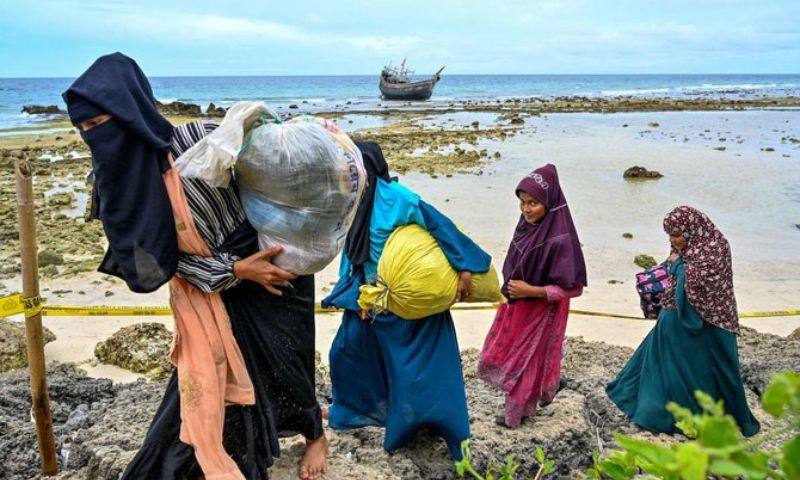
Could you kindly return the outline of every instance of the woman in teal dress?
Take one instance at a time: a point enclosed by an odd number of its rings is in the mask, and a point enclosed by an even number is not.
[[[453,268],[459,272],[459,296],[466,298],[472,274],[489,271],[491,257],[457,229],[450,220],[388,175],[388,168],[378,145],[371,142],[358,142],[368,174],[369,185],[347,239],[340,266],[340,279],[329,296],[322,301],[323,307],[336,306],[345,310],[339,329],[330,349],[330,370],[333,401],[329,410],[329,426],[335,429],[349,429],[370,426],[385,427],[384,448],[389,451],[405,446],[419,430],[426,429],[444,438],[453,457],[460,459],[460,443],[470,436],[465,389],[455,328],[449,311],[416,320],[406,320],[388,311],[368,319],[357,303],[361,284],[375,282],[378,262],[388,237],[399,226],[416,224],[426,229],[435,239]]]
[[[673,254],[669,257],[671,284],[665,293],[657,323],[618,375],[606,388],[609,398],[640,427],[656,432],[670,434],[678,433],[673,416],[666,408],[667,402],[673,402],[699,413],[701,409],[693,395],[696,390],[704,391],[716,400],[723,400],[726,412],[734,417],[744,435],[751,436],[759,432],[760,426],[748,407],[739,367],[737,337],[739,326],[733,287],[730,247],[726,239],[706,215],[691,207],[683,206],[672,210],[664,219],[664,228],[670,239]]]

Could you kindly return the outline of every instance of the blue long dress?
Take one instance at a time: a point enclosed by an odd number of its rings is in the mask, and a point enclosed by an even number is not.
[[[489,270],[491,257],[455,227],[450,220],[399,183],[378,179],[370,225],[370,259],[362,268],[354,269],[346,254],[342,254],[339,281],[329,296],[322,301],[323,306],[335,306],[345,309],[342,322],[330,350],[330,367],[333,402],[329,411],[329,425],[335,429],[348,429],[369,426],[385,427],[384,449],[392,450],[402,447],[423,427],[439,433],[445,440],[453,457],[460,458],[460,442],[470,437],[469,422],[459,350],[454,325],[449,311],[417,320],[405,320],[389,312],[380,313],[371,321],[360,320],[358,303],[359,287],[377,274],[377,265],[386,241],[396,227],[413,223],[422,226],[434,237],[455,270],[481,273]]]
[[[737,339],[735,334],[705,322],[686,298],[684,287],[685,280],[683,260],[677,259],[671,266],[671,273],[676,281],[675,300],[677,308],[661,310],[656,324],[615,379],[607,385],[606,390],[611,400],[638,425],[655,432],[671,434],[677,433],[673,416],[664,408],[670,400],[699,413],[701,409],[694,396],[695,390],[702,390],[717,400],[722,399],[727,413],[735,418],[744,435],[751,436],[759,432],[760,426],[748,407],[739,367]]]

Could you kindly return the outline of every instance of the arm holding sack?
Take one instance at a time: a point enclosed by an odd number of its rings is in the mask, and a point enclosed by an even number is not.
[[[427,231],[432,235],[452,266],[459,274],[459,278],[456,301],[461,301],[467,298],[472,292],[472,273],[484,273],[489,270],[491,263],[491,256],[483,250],[467,236],[457,228],[453,222],[435,208],[424,201],[420,200],[419,206]]]
[[[219,252],[212,256],[194,255],[180,252],[176,275],[183,278],[200,290],[207,293],[220,292],[238,285],[241,280],[234,275],[234,264],[241,258],[228,252]]]

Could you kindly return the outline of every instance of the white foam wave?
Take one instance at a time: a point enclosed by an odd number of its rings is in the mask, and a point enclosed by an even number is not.
[[[327,101],[327,99],[325,98],[300,98],[298,99],[291,99],[288,101],[295,102],[319,103]]]
[[[631,96],[644,95],[692,93],[736,92],[768,91],[775,90],[792,89],[800,87],[800,84],[790,83],[783,83],[779,84],[775,83],[761,84],[753,83],[731,84],[716,84],[704,83],[706,84],[669,87],[647,88],[632,89],[602,90],[600,93],[605,96]]]

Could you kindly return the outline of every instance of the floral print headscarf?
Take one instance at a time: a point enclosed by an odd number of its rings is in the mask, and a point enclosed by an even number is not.
[[[663,223],[664,230],[669,235],[683,235],[687,244],[683,250],[672,250],[681,256],[685,270],[685,290],[687,300],[697,311],[703,320],[715,326],[735,333],[739,332],[739,325],[736,300],[734,293],[731,252],[728,241],[710,219],[703,213],[689,206],[681,206],[674,209],[665,216]],[[672,282],[665,295],[662,305],[667,308],[675,308],[675,282]]]

